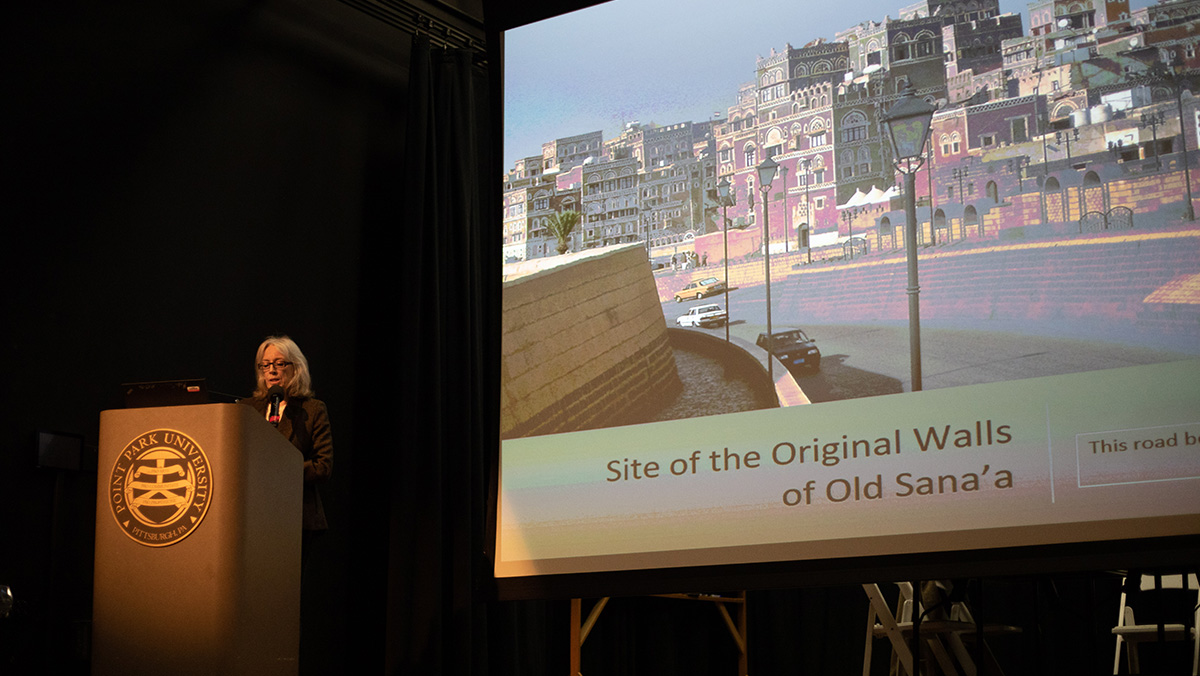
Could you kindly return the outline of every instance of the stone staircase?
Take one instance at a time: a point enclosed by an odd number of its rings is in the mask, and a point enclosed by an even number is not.
[[[1017,320],[1021,321],[1100,320],[1138,327],[1142,330],[1200,334],[1200,229],[1118,236],[1077,237],[1053,241],[922,250],[919,262],[921,318]],[[907,319],[907,267],[903,254],[888,252],[845,263],[782,270],[773,284],[781,313],[815,323],[851,323]]]

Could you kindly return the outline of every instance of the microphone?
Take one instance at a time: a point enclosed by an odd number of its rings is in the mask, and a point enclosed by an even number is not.
[[[284,397],[284,389],[279,385],[274,385],[269,389],[268,394],[270,401],[270,405],[268,415],[268,422],[276,426],[280,423],[280,404]]]

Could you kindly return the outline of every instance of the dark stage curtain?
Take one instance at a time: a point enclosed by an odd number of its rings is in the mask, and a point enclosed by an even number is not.
[[[497,424],[495,359],[488,354],[495,344],[498,324],[499,233],[491,234],[485,210],[496,208],[489,180],[490,129],[486,73],[470,51],[432,49],[426,36],[413,38],[403,161],[394,190],[399,194],[394,233],[377,233],[371,258],[376,271],[365,278],[380,285],[367,294],[380,302],[368,309],[389,335],[401,334],[401,349],[394,352],[386,341],[367,347],[364,368],[376,369],[395,385],[386,420],[378,421],[395,432],[386,448],[376,449],[380,462],[390,461],[389,543],[387,580],[386,671],[391,674],[477,674],[486,672],[486,598],[479,587],[490,579],[490,563],[485,553],[489,512],[486,502]]]

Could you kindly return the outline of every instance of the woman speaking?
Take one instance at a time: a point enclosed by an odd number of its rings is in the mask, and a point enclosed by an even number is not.
[[[285,335],[267,337],[258,348],[255,360],[256,388],[251,398],[242,399],[241,403],[251,406],[268,420],[303,454],[304,464],[302,563],[306,556],[312,536],[328,528],[318,485],[331,476],[333,455],[331,428],[325,403],[313,397],[312,383],[307,360],[295,342]]]

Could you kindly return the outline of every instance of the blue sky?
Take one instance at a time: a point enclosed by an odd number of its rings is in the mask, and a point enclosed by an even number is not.
[[[715,111],[723,114],[735,101],[739,84],[753,81],[756,58],[788,43],[797,48],[820,36],[832,41],[835,33],[862,21],[898,16],[900,7],[913,4],[913,0],[840,0],[836,2],[757,0],[616,0],[510,31],[505,37],[505,129],[504,170],[511,169],[517,158],[540,154],[543,141],[599,130],[612,139],[626,122],[667,124],[708,119]],[[1023,23],[1027,22],[1026,2],[1000,0],[1001,12],[1021,13]],[[1134,0],[1133,6],[1144,6],[1149,0]]]

